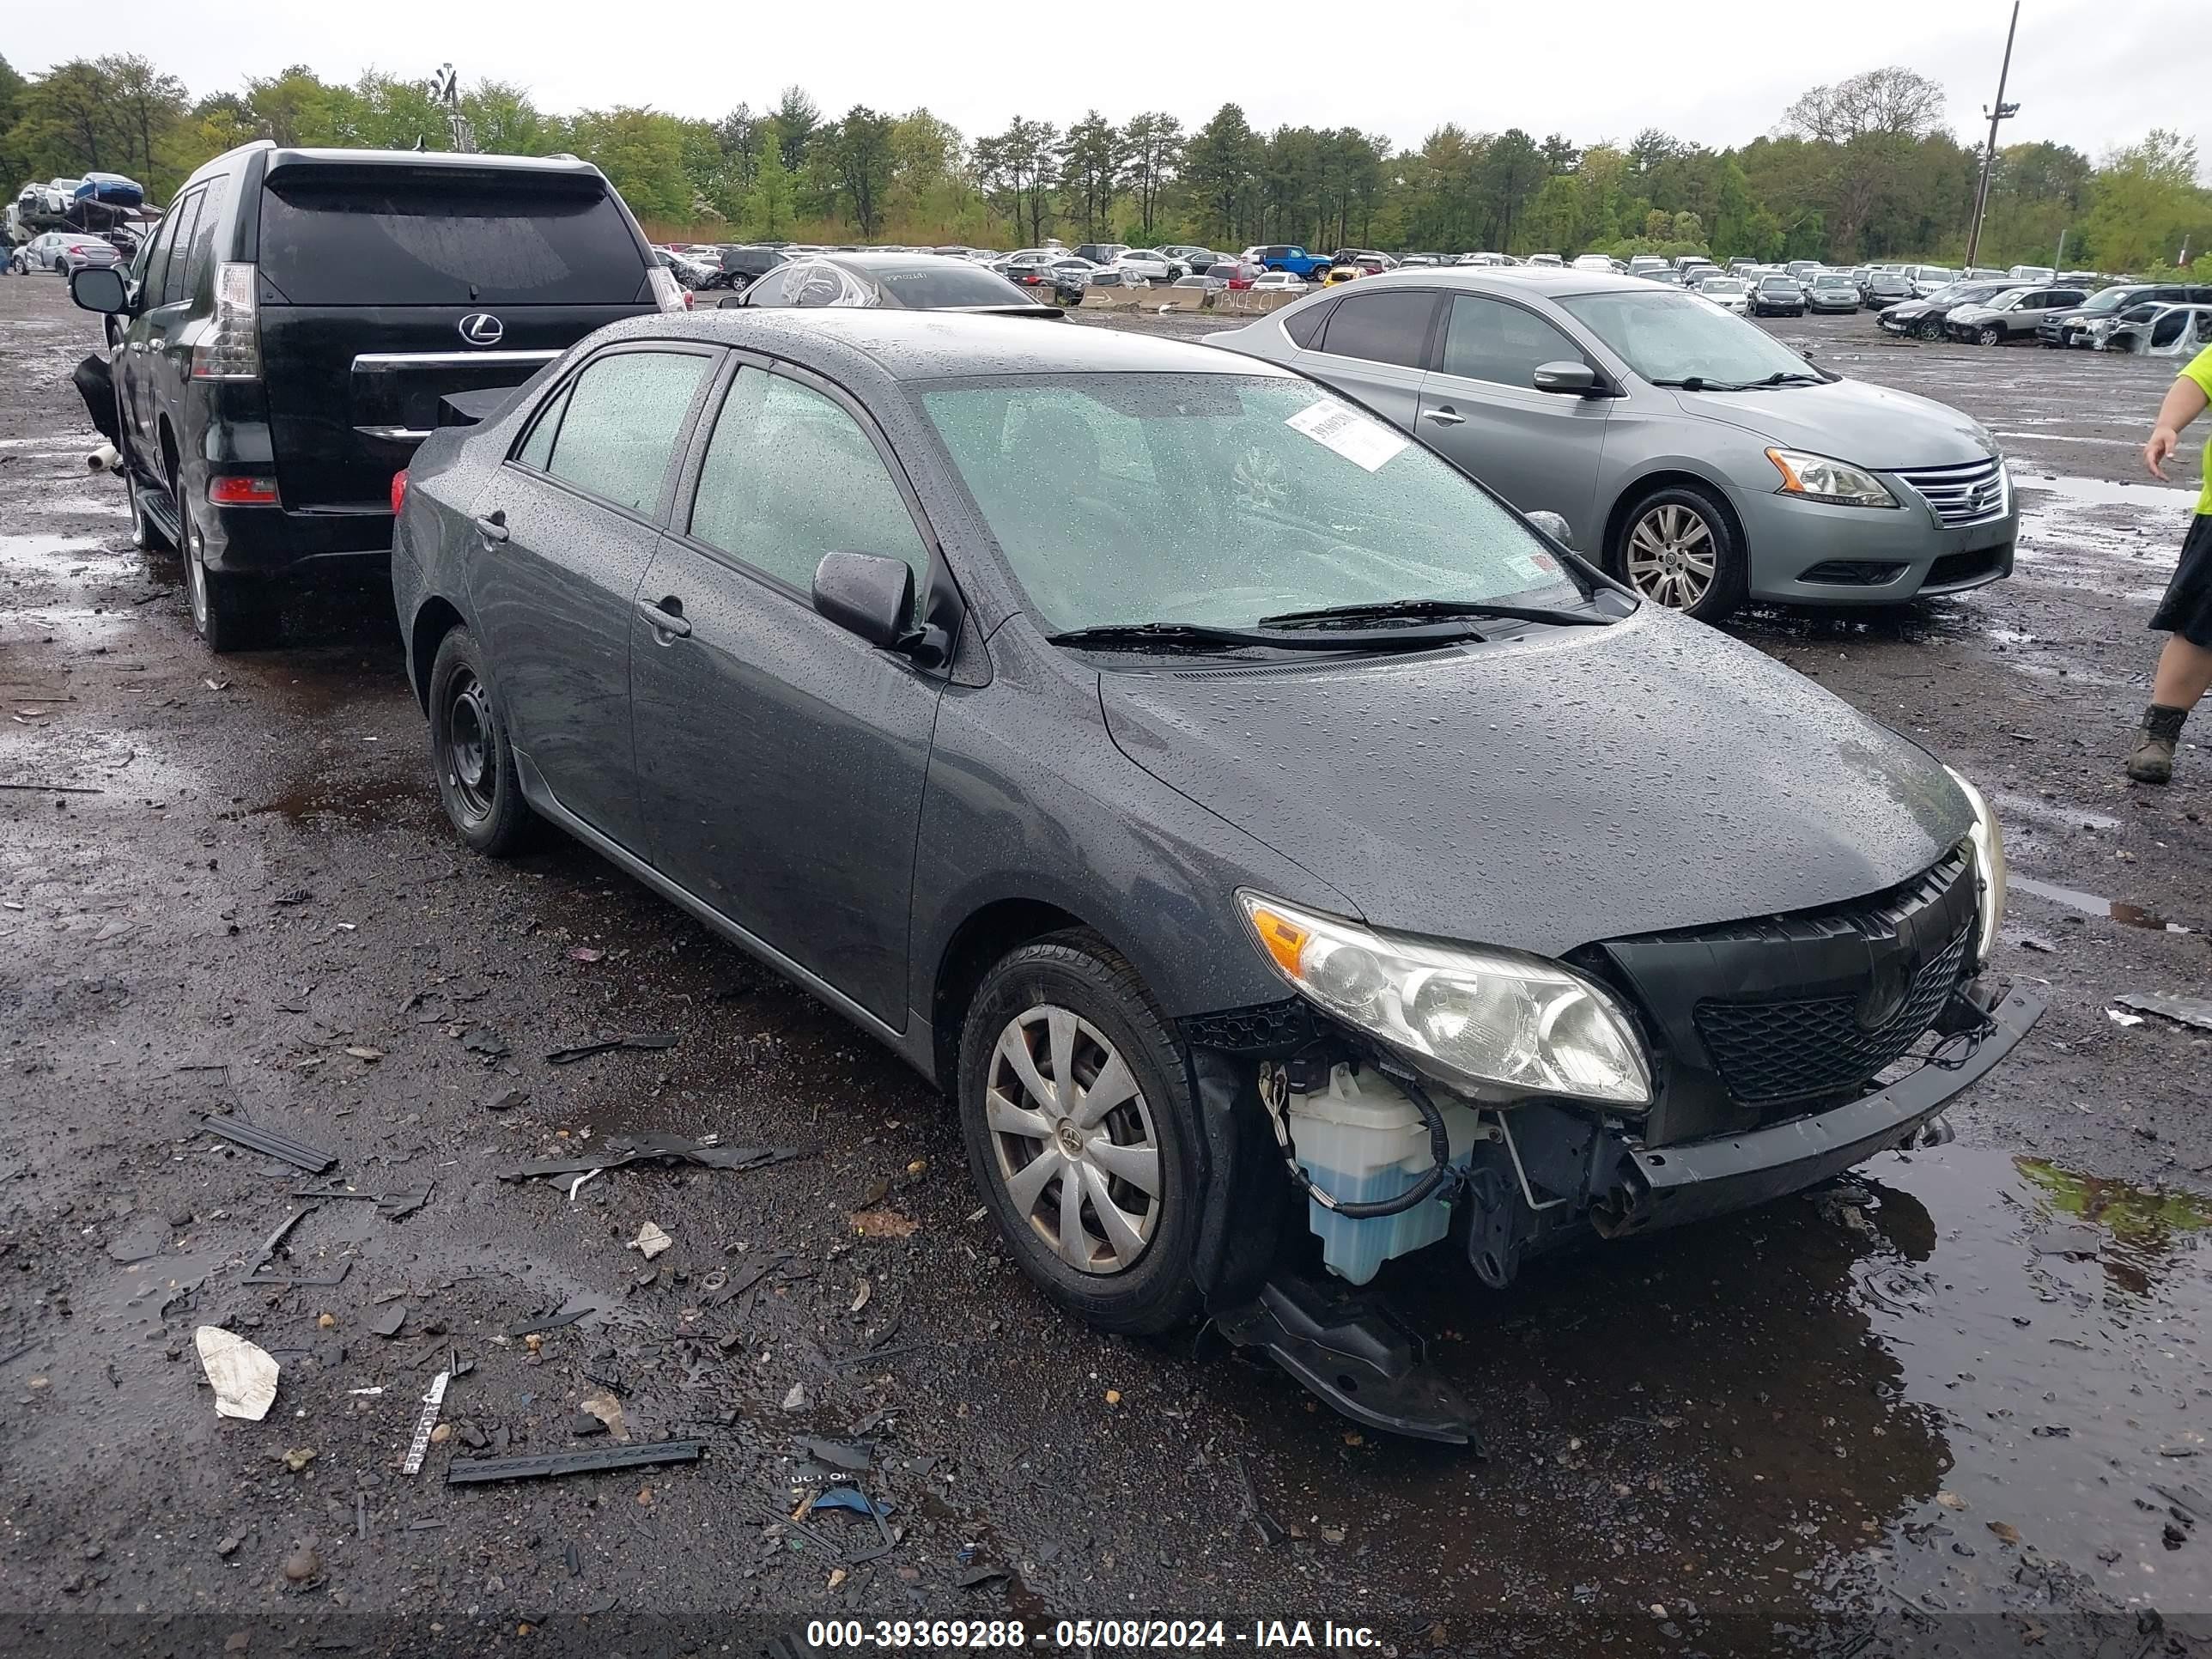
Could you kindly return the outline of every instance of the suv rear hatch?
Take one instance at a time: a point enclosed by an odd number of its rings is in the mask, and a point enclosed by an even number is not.
[[[391,478],[432,428],[445,394],[519,384],[596,327],[658,307],[643,241],[613,189],[597,171],[314,162],[271,167],[261,194],[258,256],[259,330],[274,457],[282,500],[289,511],[387,511]]]

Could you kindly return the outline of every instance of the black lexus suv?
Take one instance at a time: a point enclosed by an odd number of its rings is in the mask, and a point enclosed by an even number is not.
[[[518,385],[596,327],[629,315],[682,307],[682,297],[614,188],[594,166],[570,158],[282,148],[264,140],[223,154],[194,173],[128,269],[87,269],[71,281],[77,304],[114,317],[112,362],[121,452],[138,545],[173,544],[183,557],[194,624],[216,653],[275,642],[282,577],[389,561],[393,479],[441,418],[447,395]]]

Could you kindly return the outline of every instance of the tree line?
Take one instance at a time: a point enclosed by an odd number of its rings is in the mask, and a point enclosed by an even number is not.
[[[1117,123],[1095,109],[1066,124],[1018,113],[1001,131],[968,137],[921,106],[900,114],[860,105],[831,118],[799,86],[709,121],[634,106],[551,113],[514,84],[483,80],[459,100],[478,149],[522,154],[574,153],[599,164],[655,234],[702,240],[800,240],[1029,246],[1056,234],[1070,240],[1501,252],[1705,252],[1721,259],[1963,258],[1980,161],[1944,124],[1942,88],[1910,70],[1888,67],[1810,89],[1783,112],[1771,133],[1719,150],[1649,128],[1622,143],[1445,123],[1410,149],[1354,127],[1255,129],[1234,101],[1194,129],[1168,111],[1141,112]],[[241,143],[450,149],[448,119],[427,83],[373,72],[347,84],[324,81],[306,65],[195,98],[179,79],[137,55],[71,60],[28,79],[0,63],[0,173],[19,182],[105,170],[137,177],[159,203],[202,161]],[[2158,129],[2096,160],[2054,141],[2017,143],[1998,153],[1980,261],[2148,272],[2212,250],[2212,193],[2199,184],[2194,142]]]

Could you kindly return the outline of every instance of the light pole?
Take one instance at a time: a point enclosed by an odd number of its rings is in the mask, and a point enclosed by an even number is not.
[[[2003,101],[2019,11],[2019,0],[2014,0],[1994,106],[1984,106],[1984,113],[1989,118],[1990,123],[1965,263],[1970,267],[1976,263],[1992,176],[2000,122],[2016,115],[2021,106]]]

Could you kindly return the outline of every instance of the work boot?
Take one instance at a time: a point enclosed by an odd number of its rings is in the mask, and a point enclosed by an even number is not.
[[[2131,779],[2143,783],[2166,784],[2172,779],[2174,752],[2189,709],[2154,704],[2147,707],[2138,733],[2139,743],[2127,761],[2126,770]]]

